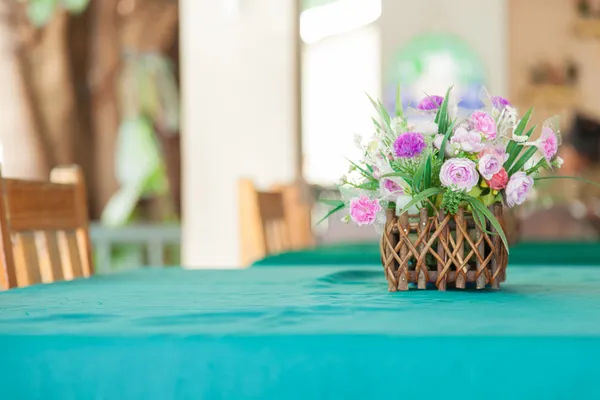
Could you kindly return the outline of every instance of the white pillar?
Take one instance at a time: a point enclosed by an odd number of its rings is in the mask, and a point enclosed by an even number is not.
[[[237,183],[241,177],[250,177],[259,185],[269,185],[276,182],[289,182],[295,179],[297,114],[296,47],[297,40],[296,13],[296,0],[182,0],[181,8],[183,124],[182,141],[183,201],[183,226],[182,261],[187,268],[230,268],[239,266],[239,248]]]

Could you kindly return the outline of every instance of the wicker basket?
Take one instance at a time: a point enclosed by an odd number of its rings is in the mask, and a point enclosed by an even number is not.
[[[406,213],[398,217],[392,209],[387,210],[385,229],[380,244],[382,262],[390,291],[403,291],[409,289],[409,283],[415,283],[419,289],[425,289],[433,283],[440,291],[450,287],[465,289],[471,281],[478,290],[488,287],[498,289],[505,278],[508,259],[508,254],[499,235],[488,233],[477,226],[470,213],[461,208],[455,215],[447,215],[441,210],[437,216],[428,216],[428,209],[421,209],[419,215],[410,215]],[[502,205],[498,203],[489,208],[504,227]],[[493,227],[488,222],[487,231],[494,232]]]

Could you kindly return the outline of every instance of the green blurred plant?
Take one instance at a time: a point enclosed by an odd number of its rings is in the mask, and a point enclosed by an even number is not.
[[[91,0],[17,0],[22,3],[26,3],[28,17],[33,26],[42,27],[49,22],[55,12],[60,8],[65,9],[72,13],[80,13],[84,11]]]
[[[168,193],[168,184],[165,167],[157,137],[159,133],[165,135],[176,135],[179,130],[179,94],[172,64],[165,56],[155,53],[147,53],[139,55],[126,55],[120,81],[120,101],[122,121],[118,134],[115,158],[117,180],[121,188],[110,200],[102,214],[102,221],[109,226],[123,225],[135,218],[136,207],[140,199],[146,196],[161,196]]]

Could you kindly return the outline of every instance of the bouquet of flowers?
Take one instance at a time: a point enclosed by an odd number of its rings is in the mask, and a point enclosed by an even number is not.
[[[562,161],[557,155],[561,139],[557,117],[546,120],[537,139],[533,139],[536,126],[528,127],[534,109],[529,110],[521,117],[509,101],[499,96],[490,96],[484,88],[479,98],[481,106],[477,109],[465,109],[452,98],[452,87],[443,96],[426,95],[416,108],[403,109],[398,88],[395,115],[390,115],[380,102],[369,97],[376,111],[373,135],[366,141],[359,135],[355,140],[362,153],[361,160],[350,161],[350,171],[341,178],[339,188],[342,196],[341,200],[325,200],[333,208],[325,218],[338,211],[348,210],[343,220],[361,225],[385,226],[386,210],[393,209],[397,217],[405,213],[413,215],[426,208],[432,216],[439,208],[448,214],[456,214],[459,207],[471,213],[476,224],[485,231],[488,225],[499,235],[508,249],[508,242],[501,225],[489,208],[493,203],[501,203],[511,208],[526,201],[542,171],[560,168]]]

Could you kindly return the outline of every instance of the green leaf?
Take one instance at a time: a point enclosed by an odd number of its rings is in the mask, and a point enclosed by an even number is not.
[[[396,116],[398,117],[402,117],[403,115],[403,109],[401,95],[401,84],[399,83],[397,88],[396,95]]]
[[[342,204],[329,211],[323,218],[318,221],[315,225],[316,226],[320,224],[334,214],[340,211],[345,208],[345,204],[342,203]]]
[[[345,183],[355,188],[364,190],[373,191],[377,190],[378,186],[378,182],[374,181],[370,181],[359,185],[352,184],[354,183],[347,182]]]
[[[429,154],[426,158],[425,168],[423,173],[424,175],[424,188],[429,188],[431,185],[431,168],[432,170],[431,154]]]
[[[534,109],[532,106],[525,114],[518,124],[514,131],[513,135],[521,136],[523,132],[528,124],[531,118]],[[515,151],[518,145],[518,143],[514,141],[510,141],[507,147],[506,152],[511,156],[504,165],[505,169],[508,169],[518,154],[519,153]],[[528,131],[529,137],[533,131],[532,129],[530,133]]]
[[[381,117],[382,121],[385,125],[388,132],[392,132],[391,125],[391,120],[389,115],[383,106],[380,102],[376,102],[371,96],[367,94],[367,96],[380,117]]]
[[[348,159],[347,158],[348,162],[349,162],[363,174],[363,176],[369,179],[375,180],[375,179],[371,173],[358,165],[354,162]]]
[[[477,208],[471,206],[471,211],[473,215],[473,218],[475,223],[482,231],[485,230],[485,217],[479,212]],[[470,204],[470,202],[467,198],[466,202]]]
[[[515,145],[510,151],[510,153],[508,153],[508,149],[506,154],[510,154],[510,155],[506,162],[505,161],[504,168],[508,171],[515,160],[520,154],[524,146],[513,141],[511,141],[507,147],[507,148],[511,146],[509,145],[514,143]],[[536,125],[535,124],[532,128],[527,131],[526,136],[529,138],[532,134],[536,127]]]
[[[334,199],[319,199],[320,204],[321,203],[335,207],[337,207],[341,205],[344,205],[344,203],[342,200]]]
[[[502,227],[499,222],[489,209],[479,200],[474,198],[468,200],[472,207],[482,213],[490,222],[503,242],[508,252],[509,250],[508,241]]]
[[[372,121],[377,128],[381,131],[383,131],[384,130],[381,125],[376,119],[372,117]]]
[[[91,0],[62,0],[62,3],[65,8],[70,12],[75,13],[80,13],[84,11],[88,5],[90,1]]]
[[[525,152],[515,163],[510,169],[508,172],[508,175],[511,176],[522,168],[533,155],[538,151],[537,147],[532,146],[528,148]]]
[[[453,121],[451,125],[447,128],[438,153],[438,158],[439,160],[443,160],[445,156],[445,151],[449,138],[451,135],[456,121]]]
[[[516,128],[515,127],[514,135],[521,136],[523,131],[524,131],[528,124],[531,118],[532,114],[534,110],[534,106],[527,111],[523,117],[519,122]]]
[[[546,177],[540,177],[534,178],[535,181],[542,180],[564,179],[570,179],[575,180],[595,186],[600,187],[600,184],[584,178],[571,176],[548,176]]]
[[[410,202],[406,205],[404,207],[399,213],[400,215],[404,213],[410,208],[414,205],[428,198],[443,192],[444,191],[440,188],[429,188],[413,196],[413,197]]]
[[[391,126],[391,118],[389,115],[389,114],[382,103],[378,99],[378,104],[381,116],[382,115],[384,119],[384,120],[388,126]]]
[[[440,128],[438,132],[442,134],[446,132],[448,120],[447,110],[448,110],[449,97],[450,93],[454,86],[450,86],[447,90],[443,101],[436,115],[435,123],[436,122]]]
[[[413,178],[401,172],[394,172],[386,174],[385,174],[380,177],[382,178],[395,177],[399,177],[403,179],[405,181],[411,186],[412,186]]]
[[[424,176],[426,168],[427,160],[429,157],[429,153],[425,153],[422,157],[420,161],[413,180],[413,186],[414,192],[420,192],[421,190],[421,183],[424,182]],[[427,187],[422,188],[427,190]]]
[[[42,27],[48,23],[54,14],[57,4],[57,0],[29,0],[27,7],[27,14],[30,21],[35,27]]]
[[[440,150],[437,157],[442,161],[445,155],[445,150],[449,137],[451,136],[452,130],[454,126],[454,122],[451,124],[449,124],[447,112],[450,94],[453,87],[451,85],[447,91],[444,99],[436,117],[436,123],[438,123],[438,133],[444,135],[444,138],[440,147]]]

